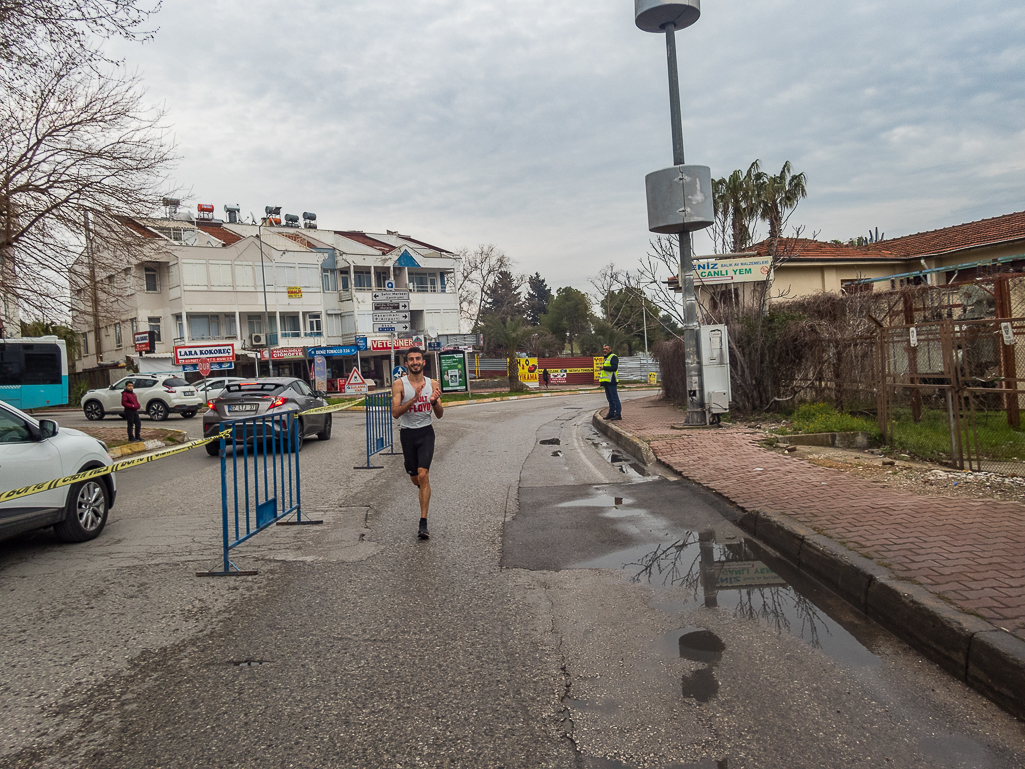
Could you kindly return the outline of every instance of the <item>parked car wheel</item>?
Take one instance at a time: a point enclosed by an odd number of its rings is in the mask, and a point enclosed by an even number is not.
[[[181,417],[184,419],[191,419],[196,415],[197,411],[193,410],[181,412]]]
[[[147,413],[151,420],[156,421],[163,421],[167,419],[169,414],[169,410],[165,403],[159,400],[155,400],[150,402],[147,408]]]
[[[83,410],[86,417],[90,421],[101,420],[105,417],[105,412],[102,405],[97,401],[89,401],[84,404]]]
[[[63,542],[83,542],[96,538],[102,531],[106,523],[109,507],[108,492],[102,479],[96,478],[73,485],[69,491],[64,520],[54,526],[55,535]]]
[[[332,417],[329,413],[325,419],[324,427],[322,431],[316,434],[316,437],[320,440],[325,441],[331,439],[332,427]]]
[[[205,448],[209,456],[219,456],[220,448],[220,441],[216,441],[205,445]]]

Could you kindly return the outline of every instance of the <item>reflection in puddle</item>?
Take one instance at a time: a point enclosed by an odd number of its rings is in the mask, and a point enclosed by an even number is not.
[[[560,438],[550,438],[548,439],[544,439],[539,441],[539,445],[560,445],[561,443]]]
[[[707,703],[718,693],[719,684],[714,674],[714,667],[710,665],[683,676],[682,681],[682,693],[684,697],[691,698],[701,703]]]
[[[660,597],[655,605],[666,612],[685,612],[701,606],[730,611],[734,617],[756,620],[779,632],[788,632],[844,664],[854,667],[871,667],[879,664],[879,658],[863,646],[854,636],[825,614],[809,599],[796,591],[759,559],[747,540],[734,536],[717,537],[714,531],[701,532],[685,531],[682,536],[665,544],[648,544],[622,550],[579,564],[574,568],[613,568],[626,570],[632,582],[673,589],[672,594]],[[602,515],[618,517],[618,511],[608,511]]]
[[[679,637],[678,642],[680,657],[693,661],[713,664],[719,662],[726,647],[722,640],[711,631],[700,629],[682,633]]]

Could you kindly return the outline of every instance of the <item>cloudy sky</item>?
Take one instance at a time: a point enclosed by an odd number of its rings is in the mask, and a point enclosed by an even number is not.
[[[587,279],[608,263],[632,269],[648,246],[643,175],[672,164],[664,38],[636,29],[631,0],[368,0],[300,1],[165,0],[155,41],[112,47],[148,86],[148,100],[165,105],[181,156],[174,182],[192,192],[191,203],[240,203],[244,215],[277,204],[287,213],[316,212],[322,228],[401,231],[450,249],[494,242],[510,254],[520,272],[540,271],[550,285],[588,288]],[[863,0],[857,3],[810,0],[705,0],[698,24],[677,34],[687,160],[722,176],[757,159],[774,172],[787,160],[808,176],[809,195],[792,218],[822,239],[849,238],[876,228],[892,237],[1025,209],[1025,4],[1020,0]],[[699,235],[695,250],[707,254],[711,244]]]

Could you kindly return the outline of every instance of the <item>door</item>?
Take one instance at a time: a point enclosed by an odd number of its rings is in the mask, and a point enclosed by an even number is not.
[[[60,454],[50,440],[34,441],[24,419],[0,407],[0,490],[5,491],[64,477]],[[0,503],[0,535],[13,533],[12,529],[23,530],[52,523],[58,516],[53,513],[63,507],[69,487],[55,489]]]

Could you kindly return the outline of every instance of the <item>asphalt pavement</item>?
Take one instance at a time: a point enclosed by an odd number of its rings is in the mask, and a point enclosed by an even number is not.
[[[400,456],[375,456],[383,470],[353,470],[365,462],[363,414],[337,414],[331,442],[309,441],[301,454],[305,513],[325,521],[318,527],[272,527],[234,551],[233,561],[260,572],[256,577],[198,578],[193,573],[219,563],[219,462],[199,450],[119,474],[119,500],[103,537],[79,546],[59,546],[45,531],[0,544],[0,668],[5,717],[0,723],[0,767],[600,767],[1025,766],[1023,726],[797,573],[735,526],[738,511],[715,495],[674,476],[652,476],[593,431],[589,422],[601,396],[585,395],[451,407],[437,426],[430,542],[416,540],[416,490],[402,473]]]

